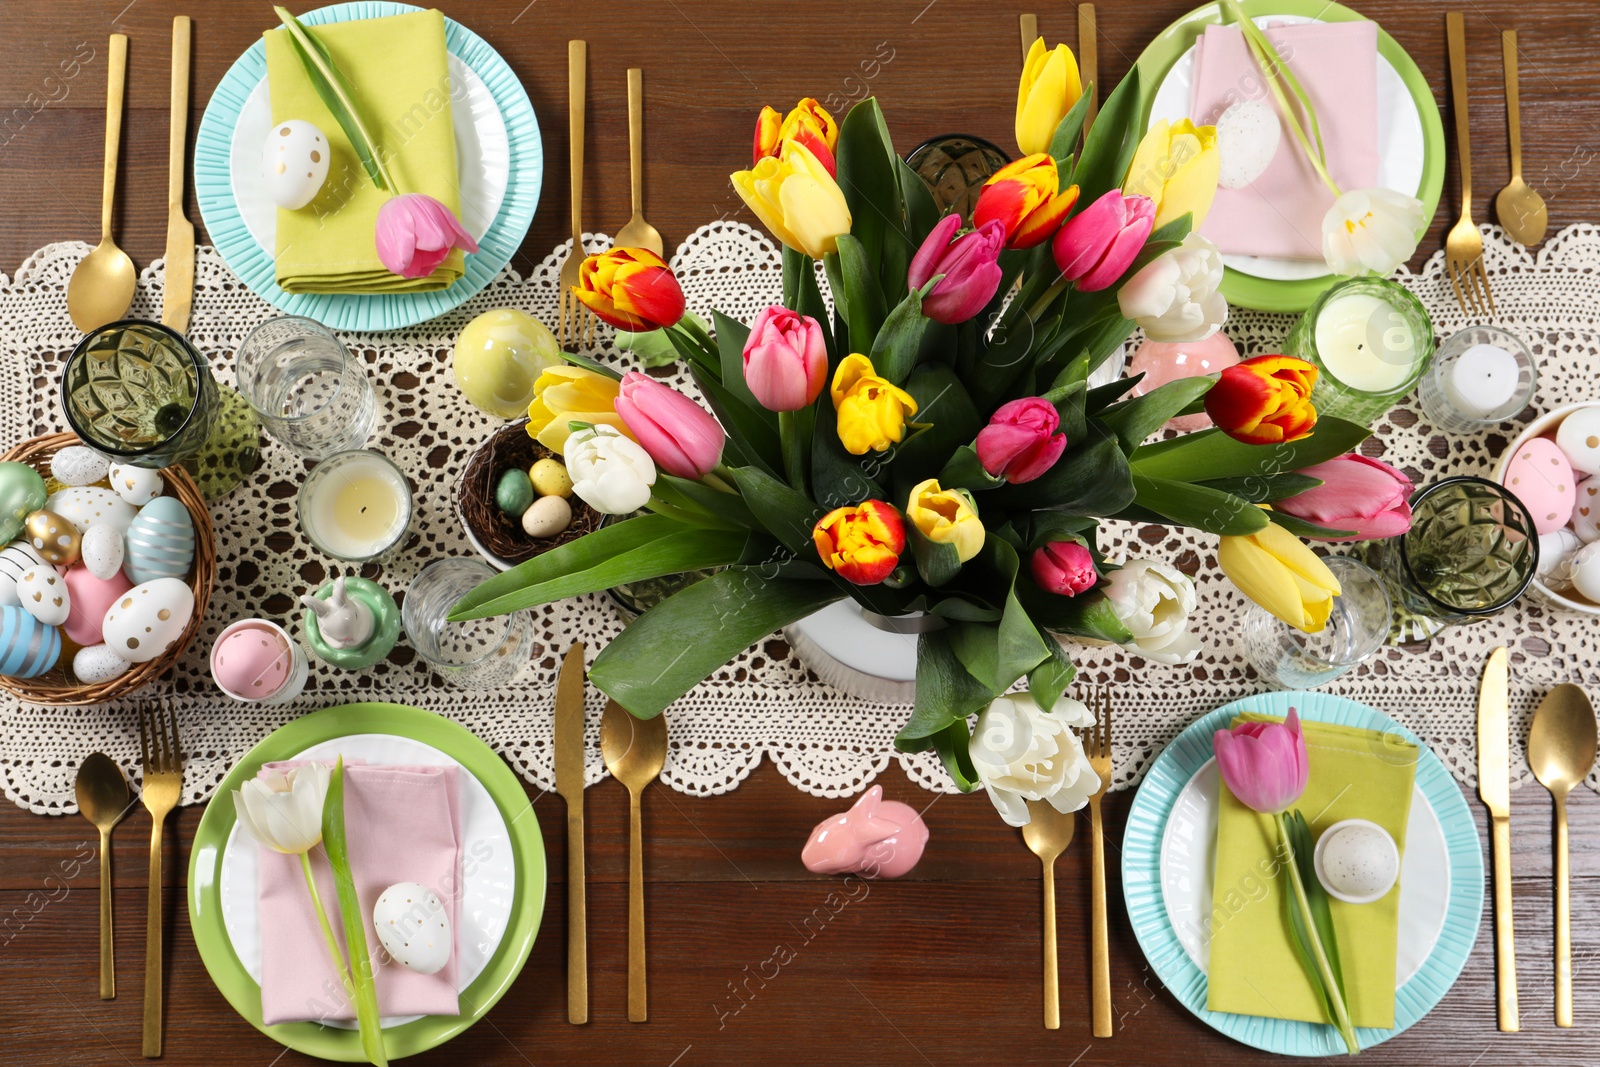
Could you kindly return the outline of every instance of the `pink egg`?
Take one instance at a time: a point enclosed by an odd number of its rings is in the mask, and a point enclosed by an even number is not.
[[[1240,362],[1240,356],[1232,341],[1219,330],[1206,339],[1196,342],[1167,342],[1145,341],[1135,354],[1126,373],[1128,377],[1144,372],[1145,378],[1130,391],[1132,396],[1142,395],[1172,381],[1185,378],[1217,373]],[[1203,429],[1212,425],[1209,417],[1202,413],[1174,418],[1166,425],[1183,432]]]
[[[70,611],[63,628],[66,635],[75,643],[85,647],[102,643],[102,625],[105,616],[117,598],[133,587],[131,582],[119,569],[108,581],[97,578],[79,563],[65,573],[64,579],[70,599]]]
[[[1572,516],[1576,499],[1576,479],[1571,466],[1559,447],[1549,438],[1535,438],[1523,443],[1508,464],[1502,480],[1504,485],[1530,510],[1538,533],[1544,535],[1565,526]]]
[[[265,699],[280,689],[288,678],[292,665],[292,655],[279,634],[269,629],[252,627],[236,630],[220,639],[213,650],[211,666],[214,679],[225,691],[250,699]]]

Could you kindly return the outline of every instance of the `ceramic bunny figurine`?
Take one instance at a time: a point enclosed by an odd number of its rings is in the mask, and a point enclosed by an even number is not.
[[[322,637],[330,647],[337,649],[350,649],[360,647],[372,637],[375,627],[373,611],[360,600],[349,596],[346,590],[346,579],[342,576],[334,580],[331,595],[326,599],[307,594],[300,598],[302,604],[317,616],[318,624]]]
[[[850,872],[867,873],[873,877],[898,878],[909,872],[919,860],[929,836],[928,828],[916,811],[904,803],[883,800],[881,785],[874,785],[847,811],[828,818],[816,826],[802,852],[802,862],[812,872],[833,874]]]

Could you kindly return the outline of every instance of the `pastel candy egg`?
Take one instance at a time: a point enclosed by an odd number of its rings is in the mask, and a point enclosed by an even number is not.
[[[73,524],[80,532],[97,523],[108,523],[125,532],[137,513],[137,509],[109,489],[93,486],[64,488],[49,498],[45,506],[47,510],[57,513]]]
[[[1600,541],[1583,546],[1570,560],[1571,583],[1581,595],[1600,605]]]
[[[77,487],[93,485],[106,477],[108,472],[108,459],[86,446],[74,445],[62,449],[51,458],[50,471],[53,478],[64,486]]]
[[[298,210],[311,202],[322,188],[329,170],[329,151],[327,139],[319,128],[308,121],[296,119],[275,123],[263,147],[263,177],[269,197],[280,207],[289,210]]]
[[[293,668],[293,656],[279,632],[264,627],[244,627],[233,631],[219,640],[213,650],[211,665],[214,680],[226,692],[247,699],[266,699],[282,688]]]
[[[176,644],[193,615],[194,594],[187,584],[177,578],[160,578],[136,586],[115,602],[107,612],[102,623],[102,632],[106,644],[120,656],[134,663],[146,662],[160,656]]]
[[[497,508],[511,518],[519,518],[534,500],[534,490],[529,478],[522,470],[514,468],[503,473],[498,482],[495,495]]]
[[[70,597],[70,611],[63,625],[64,633],[72,642],[85,647],[102,643],[103,639],[101,628],[105,615],[115,601],[132,588],[132,584],[119,570],[108,580],[102,580],[83,567],[74,567],[67,572],[63,579]]]
[[[127,529],[124,573],[136,584],[148,582],[158,578],[181,578],[187,575],[195,553],[195,537],[193,521],[184,505],[174,497],[159,497],[144,505]]]
[[[28,570],[44,564],[43,560],[26,541],[17,540],[0,551],[0,605],[21,606],[16,584]]]
[[[453,935],[450,917],[438,895],[416,882],[402,882],[391,886],[381,893],[373,907],[373,924],[381,945],[391,958],[410,970],[423,974],[436,974],[448,961],[453,945]]]
[[[572,493],[572,481],[564,464],[558,460],[546,457],[535,462],[530,471],[530,477],[535,491],[542,496],[551,496],[570,497]]]
[[[1571,528],[1564,527],[1539,537],[1539,560],[1536,575],[1542,580],[1564,584],[1570,579],[1569,558],[1585,544]]]
[[[129,670],[132,665],[103,644],[94,644],[79,649],[72,659],[72,672],[79,682],[85,684],[102,684],[112,680]]]
[[[140,508],[162,494],[164,483],[160,471],[129,465],[112,464],[109,469],[109,478],[112,490],[125,501]]]
[[[54,667],[61,654],[61,635],[56,627],[44,624],[18,606],[0,606],[0,675],[21,678],[32,678],[44,673]]]
[[[1556,443],[1574,469],[1589,475],[1600,473],[1600,406],[1592,406],[1575,410],[1563,420],[1556,432]]]
[[[1219,185],[1231,189],[1244,188],[1256,180],[1265,170],[1278,150],[1282,134],[1282,128],[1277,114],[1270,105],[1254,99],[1243,99],[1228,107],[1217,119],[1215,126],[1220,158]]]
[[[28,464],[14,461],[0,462],[0,541],[8,542],[20,534],[26,516],[46,506],[47,487],[43,478]]]
[[[534,538],[546,538],[555,536],[567,529],[571,522],[572,515],[570,506],[565,498],[558,496],[541,496],[522,515],[522,528],[527,535]]]
[[[1577,537],[1585,544],[1600,539],[1600,477],[1590,477],[1578,482],[1575,492],[1575,503],[1571,526]]]
[[[83,532],[80,544],[80,557],[85,568],[98,579],[107,580],[121,571],[125,554],[124,533],[113,525],[106,523],[96,523]]]
[[[1502,483],[1530,510],[1537,533],[1544,534],[1565,526],[1572,517],[1576,497],[1574,472],[1559,447],[1548,438],[1534,438],[1522,444],[1508,465]]]
[[[54,567],[46,563],[28,569],[17,582],[16,588],[22,608],[41,622],[50,626],[59,626],[67,620],[71,610],[70,597],[64,578]]]

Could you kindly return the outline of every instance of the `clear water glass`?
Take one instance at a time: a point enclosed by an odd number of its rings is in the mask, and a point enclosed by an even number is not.
[[[333,332],[313,319],[287,316],[264,321],[245,338],[236,355],[237,386],[270,437],[307,458],[319,460],[336,453],[364,448],[376,422],[376,395],[357,358],[353,357]]]
[[[1324,560],[1343,588],[1322,631],[1309,635],[1289,626],[1254,603],[1242,622],[1241,650],[1264,681],[1283,689],[1310,689],[1328,683],[1370,657],[1388,639],[1392,613],[1391,601],[1384,579],[1358,559],[1337,555]]]
[[[1474,325],[1457,332],[1441,344],[1427,374],[1419,381],[1418,398],[1424,415],[1435,428],[1452,433],[1477,433],[1492,429],[1524,410],[1532,400],[1537,389],[1538,375],[1533,354],[1522,340],[1509,332],[1487,325]],[[1505,402],[1495,407],[1483,408],[1466,403],[1448,387],[1462,356],[1479,346],[1497,348],[1510,355],[1515,367],[1515,381],[1510,383],[1511,395]]]
[[[534,633],[533,617],[526,611],[477,620],[450,622],[447,617],[457,601],[478,585],[498,573],[486,563],[477,559],[458,557],[431,562],[414,578],[403,599],[402,620],[410,644],[434,671],[459,688],[484,689],[508,685],[532,656]]]
[[[84,337],[67,359],[62,378],[62,403],[68,423],[82,441],[114,461],[154,469],[163,468],[196,455],[208,439],[217,406],[218,391],[204,357],[180,334],[157,322],[123,320],[97,328]]]

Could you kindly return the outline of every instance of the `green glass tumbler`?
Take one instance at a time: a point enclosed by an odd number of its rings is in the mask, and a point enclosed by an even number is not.
[[[62,376],[62,404],[70,427],[84,443],[116,462],[157,470],[195,456],[207,442],[218,403],[218,391],[204,357],[180,334],[157,322],[123,319],[87,333],[68,358]]]

